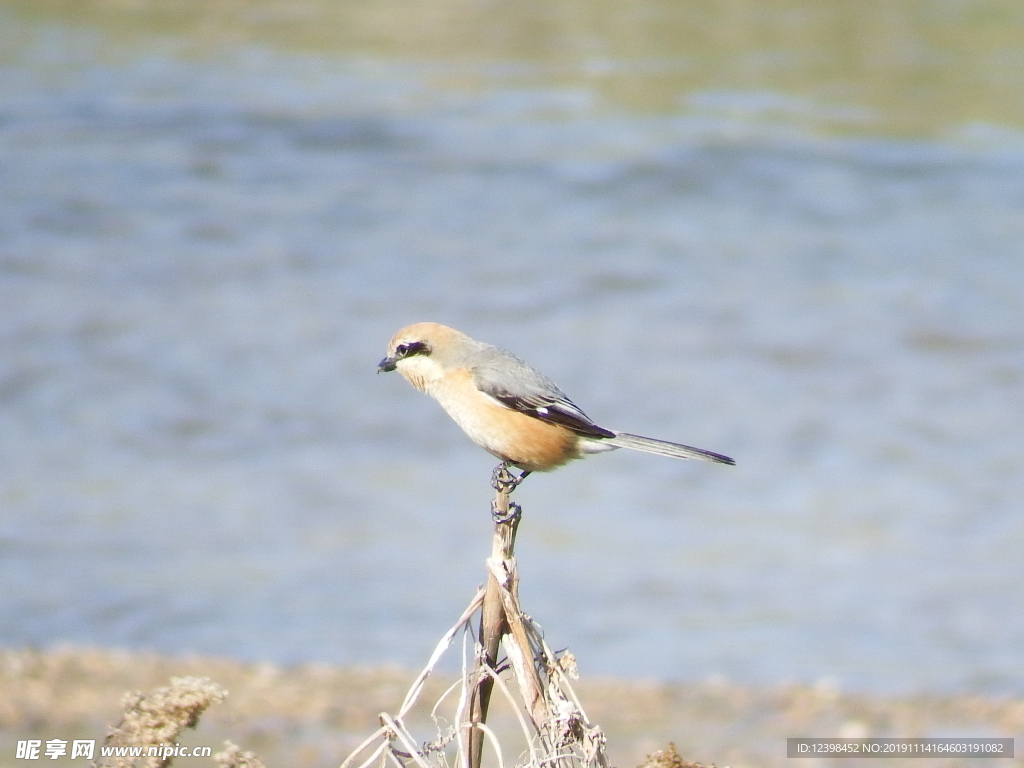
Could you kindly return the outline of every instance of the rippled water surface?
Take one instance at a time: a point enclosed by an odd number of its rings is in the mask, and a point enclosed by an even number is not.
[[[375,368],[393,331],[412,321],[436,319],[513,350],[550,374],[600,424],[716,449],[738,458],[735,469],[618,452],[532,478],[517,493],[526,515],[518,545],[524,603],[557,647],[572,647],[584,673],[689,679],[720,675],[748,683],[834,678],[847,688],[1024,693],[1021,579],[1024,565],[1024,89],[1019,78],[1024,22],[1013,3],[844,4],[848,18],[815,2],[765,3],[661,3],[525,5],[514,13],[489,6],[377,4],[167,3],[0,3],[0,605],[3,645],[84,643],[294,661],[420,664],[484,577],[492,459],[467,441],[435,404]]]

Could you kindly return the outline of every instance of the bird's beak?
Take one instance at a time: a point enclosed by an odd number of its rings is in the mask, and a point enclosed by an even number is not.
[[[385,357],[379,364],[377,370],[378,373],[383,372],[390,372],[395,370],[397,361],[396,357]]]

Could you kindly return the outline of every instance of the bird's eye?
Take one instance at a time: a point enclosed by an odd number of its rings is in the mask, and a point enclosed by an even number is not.
[[[430,350],[428,346],[425,342],[416,341],[414,342],[404,343],[396,346],[395,351],[395,357],[400,359],[417,355],[425,355],[429,354]]]

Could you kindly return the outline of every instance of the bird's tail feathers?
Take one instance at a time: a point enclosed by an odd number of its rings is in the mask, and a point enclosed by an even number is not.
[[[736,464],[732,458],[706,450],[674,443],[616,431],[615,436],[601,441],[611,445],[679,459],[695,459],[732,465]]]

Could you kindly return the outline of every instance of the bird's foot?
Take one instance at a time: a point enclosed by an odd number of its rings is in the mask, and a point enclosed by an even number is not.
[[[496,491],[510,493],[531,473],[525,470],[518,476],[510,471],[511,464],[508,462],[503,462],[495,468],[492,474],[492,486]]]
[[[499,510],[497,502],[492,502],[492,519],[495,524],[504,524],[509,523],[521,517],[522,511],[520,505],[514,502],[509,503],[507,510]]]

